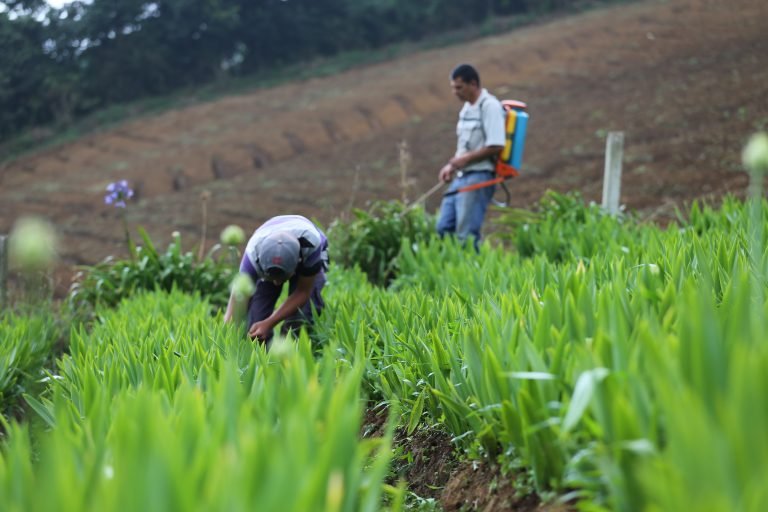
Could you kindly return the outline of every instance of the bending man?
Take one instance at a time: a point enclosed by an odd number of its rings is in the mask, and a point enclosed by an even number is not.
[[[249,239],[240,266],[240,272],[249,274],[256,285],[256,290],[248,301],[248,332],[252,339],[268,342],[272,337],[274,328],[279,322],[284,321],[281,332],[286,333],[313,322],[313,309],[318,315],[325,306],[321,294],[326,281],[325,274],[328,264],[327,239],[324,233],[306,218],[298,215],[284,215],[271,218],[258,228]],[[232,320],[236,297],[232,293],[224,318],[225,323]],[[275,306],[285,282],[288,282],[288,298],[275,310]]]

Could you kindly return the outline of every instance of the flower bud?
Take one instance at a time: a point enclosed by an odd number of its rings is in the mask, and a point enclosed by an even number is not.
[[[745,147],[742,154],[742,160],[745,166],[752,171],[763,172],[768,172],[768,134],[761,132],[751,136],[749,141]]]
[[[243,229],[236,225],[229,225],[221,232],[220,239],[223,244],[231,246],[235,246],[239,245],[243,243],[245,239],[245,235]]]
[[[282,336],[275,336],[273,339],[269,348],[269,352],[270,358],[279,361],[285,361],[295,354],[295,344],[290,340]]]
[[[10,235],[9,244],[9,258],[13,266],[25,271],[34,271],[49,268],[53,263],[56,257],[57,238],[53,227],[47,220],[37,217],[22,217],[16,221]]]
[[[256,287],[251,277],[247,274],[241,272],[234,278],[231,284],[231,290],[235,297],[239,301],[244,301],[251,297],[256,292]]]

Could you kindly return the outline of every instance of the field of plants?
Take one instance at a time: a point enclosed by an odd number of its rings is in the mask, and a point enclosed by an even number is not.
[[[457,459],[498,464],[517,489],[563,511],[768,511],[768,406],[759,398],[768,392],[768,360],[766,296],[768,201],[746,202],[727,197],[716,210],[699,202],[664,229],[629,216],[611,217],[576,196],[548,193],[533,212],[512,212],[497,219],[496,236],[476,253],[452,241],[416,236],[429,227],[421,210],[385,212],[388,232],[408,232],[389,265],[375,259],[385,248],[361,244],[355,260],[333,265],[326,290],[327,307],[312,333],[276,341],[268,352],[249,341],[241,326],[222,323],[220,310],[210,306],[208,289],[190,293],[177,286],[146,291],[134,285],[115,306],[94,298],[92,315],[70,325],[48,311],[4,313],[0,325],[0,392],[3,438],[0,453],[0,502],[6,511],[215,510],[443,510],[440,501],[417,497],[393,469],[406,454],[393,448],[393,437],[433,430],[449,435]],[[355,219],[329,227],[330,237],[363,237],[381,218],[359,212]],[[362,435],[365,410],[387,410],[389,419],[380,436]],[[49,357],[63,336],[68,342],[55,361]],[[496,503],[494,510],[510,510],[511,503]]]

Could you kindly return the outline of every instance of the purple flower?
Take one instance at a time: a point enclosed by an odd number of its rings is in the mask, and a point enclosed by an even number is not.
[[[112,205],[113,203],[115,207],[125,208],[126,204],[126,199],[130,199],[134,194],[133,190],[128,185],[128,183],[125,179],[117,182],[111,183],[106,187],[107,194],[104,199],[105,204]]]

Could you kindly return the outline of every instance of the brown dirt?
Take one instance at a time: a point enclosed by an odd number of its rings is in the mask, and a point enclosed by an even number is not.
[[[409,435],[402,429],[396,429],[393,440],[395,455],[392,465],[393,471],[390,484],[396,484],[399,479],[405,480],[408,490],[423,499],[433,499],[439,502],[445,512],[476,510],[486,512],[514,511],[519,512],[570,512],[575,510],[567,504],[543,503],[537,494],[515,487],[514,475],[504,475],[499,465],[479,460],[461,460],[449,434],[435,429],[420,429]],[[378,407],[366,411],[361,430],[362,437],[368,438],[382,436],[385,430],[388,412],[386,408]]]
[[[202,190],[211,191],[208,222],[213,239],[222,227],[234,222],[250,230],[275,213],[300,213],[327,223],[352,205],[361,207],[369,199],[401,198],[397,143],[407,141],[411,154],[410,176],[414,182],[407,196],[412,199],[435,184],[438,167],[450,156],[454,143],[453,131],[459,104],[451,95],[447,75],[452,66],[465,60],[478,66],[484,85],[499,96],[527,101],[531,119],[522,176],[512,182],[513,206],[526,207],[536,202],[546,189],[579,190],[587,200],[601,200],[605,133],[614,129],[626,132],[622,202],[646,218],[662,220],[695,198],[743,194],[748,180],[740,165],[740,151],[751,132],[768,127],[768,38],[765,31],[768,5],[764,0],[651,0],[558,19],[453,47],[420,52],[386,63],[359,68],[331,77],[300,81],[139,119],[9,163],[0,168],[0,232],[7,232],[19,214],[42,214],[54,221],[63,238],[62,262],[56,285],[65,290],[73,264],[93,263],[110,254],[124,254],[122,229],[117,212],[102,203],[104,187],[111,181],[127,179],[138,189],[138,199],[127,211],[130,226],[142,225],[163,247],[175,229],[181,232],[191,250],[199,241]],[[437,207],[437,194],[426,203],[431,211]]]
[[[408,489],[423,498],[440,498],[449,482],[454,472],[460,465],[454,447],[450,441],[451,436],[435,429],[419,430],[409,436],[402,430],[397,432],[394,440],[395,446],[400,446],[403,451],[409,455],[410,459],[395,461],[395,466],[399,477],[403,478],[408,484]]]
[[[514,485],[513,478],[502,474],[498,465],[481,462],[466,462],[452,474],[440,497],[440,502],[445,512],[472,511],[495,512],[509,511],[522,512],[571,512],[576,509],[566,504],[552,503],[543,503],[536,494],[526,494],[517,490]]]

